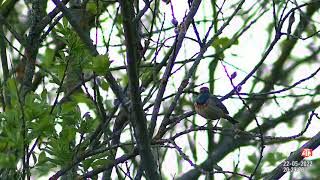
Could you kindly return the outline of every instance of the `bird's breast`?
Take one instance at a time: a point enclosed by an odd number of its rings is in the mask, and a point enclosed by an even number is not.
[[[225,114],[222,109],[212,104],[207,103],[203,104],[195,103],[195,109],[198,114],[207,119],[215,120],[225,116]]]
[[[202,104],[196,103],[195,104],[195,108],[198,109],[196,108],[201,109],[205,108],[209,105],[206,103]]]
[[[205,112],[208,107],[208,104],[206,103],[202,104],[196,103],[194,104],[196,112],[200,115],[206,118],[206,116]]]

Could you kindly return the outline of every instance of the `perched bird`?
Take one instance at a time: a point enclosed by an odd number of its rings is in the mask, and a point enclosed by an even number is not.
[[[207,87],[203,87],[200,89],[200,93],[198,96],[194,105],[195,107],[196,112],[203,117],[207,119],[214,120],[216,120],[222,118],[226,119],[233,124],[235,124],[239,122],[237,121],[228,115],[229,113],[227,109],[218,98],[211,94],[210,95],[209,88]]]

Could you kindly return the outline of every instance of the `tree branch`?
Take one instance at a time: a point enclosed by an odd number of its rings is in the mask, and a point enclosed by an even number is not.
[[[299,161],[299,162],[305,158],[301,156],[302,150],[306,148],[314,150],[315,149],[320,145],[320,132],[319,132],[314,136],[313,136],[311,140],[310,140],[297,150],[292,153],[291,154],[290,156],[279,165],[267,176],[266,180],[280,179],[286,172],[284,170],[284,163],[286,162]]]
[[[150,138],[148,138],[147,126],[146,122],[146,118],[143,110],[139,85],[138,65],[141,58],[139,50],[139,46],[138,25],[134,20],[135,14],[133,5],[133,1],[123,0],[119,0],[121,8],[121,12],[123,17],[123,27],[124,31],[126,48],[127,58],[127,70],[129,81],[129,95],[131,102],[131,108],[129,111],[130,115],[129,118],[134,128],[134,135],[137,142],[138,151],[141,157],[142,162],[142,166],[144,169],[147,177],[147,179],[151,179],[159,180],[160,176],[157,170],[157,164],[155,160],[151,151]]]

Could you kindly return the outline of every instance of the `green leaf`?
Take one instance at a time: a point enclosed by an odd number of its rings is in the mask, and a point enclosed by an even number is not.
[[[61,23],[57,23],[56,26],[55,26],[57,31],[62,34],[65,35],[65,31],[63,25]]]
[[[65,37],[64,35],[64,37],[57,35],[55,37],[62,42],[66,44],[68,44],[68,42]]]
[[[257,161],[257,156],[254,154],[250,155],[249,154],[248,158],[254,165]]]
[[[40,164],[38,163],[35,168],[36,173],[36,177],[40,177],[48,175],[48,172],[52,172],[52,169],[58,167],[53,163],[48,161],[48,163],[42,163]],[[39,179],[41,178],[37,178],[35,179]],[[48,158],[49,160],[51,159],[49,158]]]
[[[60,134],[61,140],[66,142],[68,143],[75,139],[76,131],[77,130],[73,127],[65,127],[61,132]]]
[[[47,156],[46,158],[46,155],[44,151],[43,151],[39,154],[38,161],[37,165],[39,165],[43,164],[49,160]]]
[[[13,154],[5,153],[0,153],[0,168],[16,168],[16,158]]]
[[[63,26],[64,28],[68,28],[68,22],[67,18],[63,17],[62,20]]]
[[[34,94],[31,92],[27,94],[25,98],[25,104],[31,106],[33,106],[35,98],[36,98]]]
[[[73,152],[70,151],[70,140],[65,139],[65,138],[69,138],[68,135],[69,137],[71,131],[67,130],[63,130],[64,132],[59,133],[62,134],[62,133],[65,134],[58,139],[50,139],[52,140],[48,142],[49,145],[47,150],[46,151],[54,158],[49,158],[48,161],[51,162],[56,165],[66,165],[72,161],[73,156]],[[67,131],[69,131],[69,132],[65,132]]]
[[[98,14],[97,4],[95,2],[91,1],[89,1],[86,6],[86,10],[91,14],[94,15]]]
[[[41,97],[42,101],[46,102],[47,96],[48,93],[46,89],[43,89],[42,93],[41,91]]]
[[[276,161],[277,163],[275,156],[275,154],[273,153],[268,153],[266,156],[265,160],[269,162],[271,166],[272,165],[275,165]]]
[[[35,133],[37,136],[41,134],[53,134],[51,133],[55,132],[54,125],[54,116],[52,115],[46,114],[48,115],[45,115],[35,122],[31,124],[32,129],[34,130],[33,133]]]
[[[153,68],[144,68],[141,76],[141,81],[144,82],[149,79],[149,78],[153,76]],[[156,79],[159,79],[158,74],[157,72],[157,76]]]
[[[105,166],[112,163],[112,161],[105,159],[99,159],[97,160],[91,164],[92,168],[94,168],[94,169],[98,167]]]
[[[110,58],[106,55],[97,55],[99,56],[92,57],[93,71],[94,71],[99,75],[104,75],[108,69],[110,64],[109,59]]]
[[[89,169],[90,168],[92,163],[93,163],[94,159],[92,158],[87,158],[89,159],[84,159],[86,160],[82,161],[83,163],[83,167],[85,171]]]
[[[53,78],[49,80],[50,83],[54,83],[55,84],[60,85],[60,83],[61,83],[59,79],[56,75],[52,75],[54,76],[50,76]],[[61,70],[61,69],[60,68],[60,70]],[[61,74],[61,76],[62,76],[62,75]]]
[[[62,61],[66,62],[66,58],[65,53],[60,51],[59,54]],[[63,39],[65,40],[64,37]]]
[[[0,152],[2,152],[6,150],[8,146],[8,142],[7,142],[6,138],[0,138]]]
[[[244,171],[248,173],[252,173],[254,169],[255,168],[251,165],[246,165],[245,164]]]
[[[103,79],[101,79],[100,84],[100,86],[103,90],[108,91],[109,88],[109,84]]]
[[[227,47],[225,46],[230,46],[230,42],[231,44],[232,42],[231,43],[232,39],[230,39],[227,37],[221,37],[223,38],[219,38],[215,40],[212,44],[213,47],[217,49]],[[235,45],[239,44],[238,40],[237,39],[234,43],[233,41],[233,45]]]
[[[84,103],[89,104],[93,102],[86,96],[82,93],[77,93],[73,95],[72,98],[74,100],[78,103]]]
[[[90,118],[87,120],[81,121],[80,126],[78,130],[79,133],[87,133],[91,132],[95,129],[96,125],[94,125],[95,121],[94,119]]]
[[[53,61],[54,55],[54,50],[50,49],[51,48],[46,48],[44,57],[42,61],[43,66],[47,68],[51,67]]]
[[[7,80],[7,84],[8,90],[7,92],[11,92],[10,93],[11,104],[16,104],[18,103],[18,99],[17,92],[16,83],[14,79],[10,78]]]

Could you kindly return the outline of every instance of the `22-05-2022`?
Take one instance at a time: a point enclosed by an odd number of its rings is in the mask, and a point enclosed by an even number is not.
[[[302,161],[284,161],[283,168],[283,172],[299,172],[303,171],[308,167],[312,166],[312,161],[309,161],[306,160]]]

